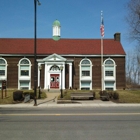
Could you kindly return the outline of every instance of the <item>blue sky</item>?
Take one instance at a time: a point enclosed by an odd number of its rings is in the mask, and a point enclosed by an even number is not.
[[[103,11],[104,24],[105,28],[105,38],[114,38],[114,33],[119,32],[121,33],[121,42],[126,52],[133,48],[134,43],[129,41],[127,38],[128,26],[125,20],[125,16],[127,15],[126,6],[129,0],[40,0],[42,6],[37,6],[37,38],[52,38],[52,26],[53,22],[57,19],[61,22],[61,38],[100,38],[100,26],[101,22],[100,19],[101,11]],[[0,3],[0,38],[34,38],[34,0],[2,0]]]

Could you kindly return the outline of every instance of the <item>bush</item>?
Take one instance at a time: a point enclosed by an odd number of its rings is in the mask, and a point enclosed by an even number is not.
[[[109,96],[108,92],[104,90],[105,91],[101,91],[99,92],[100,96]]]
[[[100,99],[104,101],[108,101],[109,100],[109,96],[108,92],[104,90],[105,91],[101,91],[99,92],[100,96]]]
[[[108,94],[110,99],[114,98],[113,97],[113,91],[109,91]]]
[[[23,101],[24,99],[23,95],[23,91],[17,90],[19,91],[14,91],[13,94],[13,100],[16,101]]]
[[[114,93],[113,91],[113,98],[114,100],[118,100],[119,98],[119,93],[115,91]]]
[[[96,98],[96,94],[95,91],[92,91],[94,98]]]

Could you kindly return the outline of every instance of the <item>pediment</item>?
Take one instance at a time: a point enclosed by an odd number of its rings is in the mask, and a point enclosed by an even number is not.
[[[51,62],[54,61],[66,61],[66,58],[63,57],[59,55],[54,53],[54,54],[51,55],[43,59],[43,61],[48,61],[46,62],[51,61]]]

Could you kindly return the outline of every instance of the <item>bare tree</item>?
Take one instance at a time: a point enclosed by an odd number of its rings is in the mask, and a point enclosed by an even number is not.
[[[128,14],[126,18],[127,20],[127,22],[130,28],[129,33],[129,37],[134,40],[138,41],[139,44],[140,42],[140,0],[130,0],[127,5],[127,8]]]
[[[127,86],[131,86],[133,82],[132,76],[133,72],[133,54],[128,52],[127,54],[126,63],[127,61],[126,66],[126,82]]]
[[[127,54],[126,63],[127,61],[126,66],[126,82],[127,86],[132,87],[140,85],[140,54],[139,56],[140,52],[140,48],[139,47],[135,47],[135,50],[132,52],[128,52]]]

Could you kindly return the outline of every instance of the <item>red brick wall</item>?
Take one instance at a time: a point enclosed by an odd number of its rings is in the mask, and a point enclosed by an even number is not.
[[[10,57],[6,56],[8,57],[2,57],[5,58],[7,61],[8,66],[7,69],[8,69],[7,76],[7,88],[18,88],[18,66],[17,66],[19,62],[25,56],[21,57],[23,56],[14,57],[16,56]],[[121,89],[125,87],[125,58],[123,57],[109,57],[115,61],[117,66],[116,67],[116,87],[117,89]],[[101,87],[101,58],[99,57],[93,57],[95,58],[88,57],[89,61],[90,59],[93,65],[92,68],[92,85],[93,89],[100,89]],[[68,59],[73,59],[74,61],[72,67],[72,73],[73,71],[72,77],[73,75],[72,82],[73,80],[72,85],[73,87],[71,88],[75,88],[79,89],[79,65],[81,60],[85,58],[83,57],[64,57]],[[32,57],[25,57],[28,58],[31,62],[32,63],[31,70],[31,83],[33,89],[34,79],[34,58]],[[66,73],[65,87],[68,88],[69,88],[69,66],[70,65],[66,64],[65,75]],[[42,65],[41,76],[41,87],[44,88],[44,71],[45,65]],[[107,56],[104,60],[108,58]],[[43,58],[45,57],[41,57],[39,58]]]

